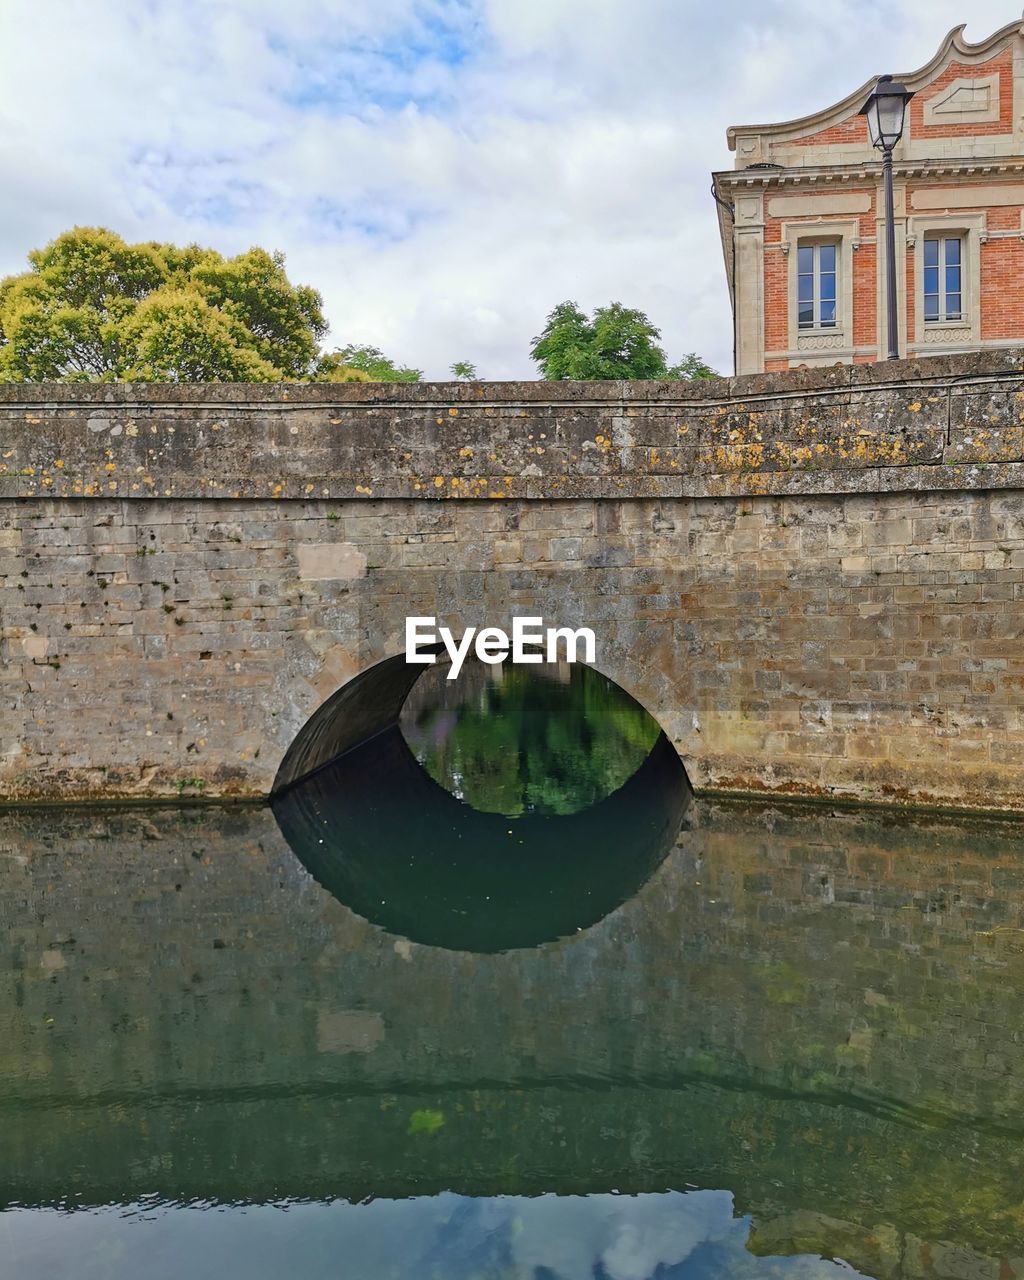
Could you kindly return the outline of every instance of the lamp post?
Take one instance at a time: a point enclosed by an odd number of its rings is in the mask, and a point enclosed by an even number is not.
[[[888,359],[899,359],[898,318],[896,281],[895,233],[892,153],[903,134],[907,104],[913,95],[903,84],[894,81],[890,74],[878,78],[875,89],[859,113],[866,116],[872,145],[883,151],[883,175],[885,198],[887,293],[887,323]]]

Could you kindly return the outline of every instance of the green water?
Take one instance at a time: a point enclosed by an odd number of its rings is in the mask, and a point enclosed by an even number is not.
[[[388,736],[285,807],[0,812],[0,1276],[3,1280],[216,1277],[383,1280],[644,1280],[861,1275],[928,1280],[1009,1280],[1024,1275],[1024,861],[1017,824],[690,800],[683,777],[664,755],[588,810],[509,817],[476,809],[409,767],[412,751]],[[495,884],[514,897],[514,911],[487,906]]]
[[[402,730],[415,756],[429,776],[477,810],[513,817],[528,814],[553,817],[578,812],[601,801],[633,776],[653,748],[661,729],[647,712],[600,673],[581,665],[561,664],[541,667],[491,666],[474,661],[466,665],[457,681],[447,681],[447,667],[433,667],[418,681],[403,710]]]

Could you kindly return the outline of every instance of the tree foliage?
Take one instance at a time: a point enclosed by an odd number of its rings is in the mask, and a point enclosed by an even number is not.
[[[664,376],[669,379],[688,380],[700,380],[717,378],[722,376],[710,366],[695,352],[690,352],[683,356],[679,363],[668,368]]]
[[[350,344],[333,353],[327,360],[335,358],[347,368],[357,370],[366,374],[368,380],[376,382],[418,382],[423,378],[422,370],[396,364],[375,347],[363,344]]]
[[[450,371],[455,379],[461,381],[476,381],[480,379],[475,365],[468,361],[456,361],[450,367]]]
[[[554,308],[548,317],[543,332],[532,341],[531,355],[540,367],[542,377],[553,380],[690,378],[717,376],[694,352],[671,368],[667,365],[665,353],[659,344],[660,332],[643,312],[616,302],[597,308],[589,319],[574,301],[565,301]]]
[[[292,284],[285,273],[283,256],[257,248],[227,259],[212,249],[156,243],[130,244],[103,228],[76,228],[29,255],[30,271],[0,280],[0,381],[257,381],[302,380],[317,375],[320,363],[319,344],[327,328],[318,291]]]

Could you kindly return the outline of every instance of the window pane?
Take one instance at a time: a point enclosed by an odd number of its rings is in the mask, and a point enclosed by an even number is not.
[[[961,319],[961,296],[958,291],[957,293],[947,293],[946,304],[946,314],[945,318],[949,320]]]
[[[824,244],[819,247],[820,251],[820,268],[822,272],[834,272],[836,265],[836,246],[833,244]]]
[[[800,274],[809,274],[813,272],[813,247],[809,246],[801,246],[798,250],[798,270]]]
[[[804,328],[813,327],[813,306],[809,303],[802,303],[799,308],[799,327]]]
[[[933,267],[926,267],[924,270],[924,293],[937,295],[939,288],[939,275],[938,266]]]
[[[946,274],[945,286],[947,295],[960,292],[960,266],[946,266]]]
[[[813,298],[813,275],[798,275],[798,300],[801,302],[810,302]]]
[[[834,300],[823,300],[821,304],[821,325],[824,327],[834,327],[836,323],[836,305]]]
[[[947,265],[958,265],[960,262],[960,255],[961,243],[958,238],[950,238],[945,240],[945,259]]]
[[[938,265],[939,255],[939,243],[937,239],[925,239],[924,244],[924,263],[925,267],[932,267]]]
[[[924,301],[924,317],[926,321],[938,320],[939,316],[939,302],[937,294],[925,294]]]
[[[836,297],[836,278],[835,274],[822,272],[820,279],[820,292],[822,301],[829,300],[834,301]]]

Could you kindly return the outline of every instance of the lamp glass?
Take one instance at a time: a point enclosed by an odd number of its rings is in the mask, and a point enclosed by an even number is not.
[[[886,149],[894,147],[902,135],[904,126],[906,102],[902,94],[878,94],[873,114],[877,113],[877,127],[880,145]]]
[[[874,147],[890,150],[897,144],[903,134],[907,102],[912,95],[901,85],[894,84],[890,77],[882,77],[862,111],[867,118],[870,140]]]
[[[867,119],[870,139],[872,146],[876,148],[880,146],[880,129],[878,103],[877,96],[873,96],[864,113]]]

